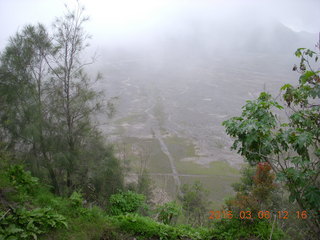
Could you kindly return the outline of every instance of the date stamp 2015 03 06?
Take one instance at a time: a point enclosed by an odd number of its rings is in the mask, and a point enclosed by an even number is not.
[[[298,219],[307,219],[308,215],[307,211],[297,211],[293,212],[283,211],[277,211],[273,212],[265,210],[257,211],[259,212],[245,211],[241,211],[238,213],[233,213],[233,211],[228,211],[221,210],[217,211],[209,211],[210,214],[209,219],[232,219],[234,218],[246,220],[244,219],[270,219],[271,217],[275,217],[279,219],[289,219],[289,215],[291,218],[292,216]]]

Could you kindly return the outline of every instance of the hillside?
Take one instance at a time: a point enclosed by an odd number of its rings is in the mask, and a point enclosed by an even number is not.
[[[255,22],[249,25],[247,20],[228,22],[230,26],[223,29],[208,20],[205,25],[201,22],[183,23],[180,31],[166,33],[144,45],[128,46],[101,50],[101,60],[96,69],[101,69],[105,79],[99,83],[98,89],[102,89],[113,96],[118,96],[116,114],[111,122],[100,127],[110,141],[116,144],[119,155],[125,155],[132,159],[130,166],[132,170],[129,181],[135,181],[134,174],[138,173],[140,154],[147,156],[147,167],[159,186],[167,192],[172,199],[177,191],[172,185],[175,181],[173,176],[178,174],[181,183],[190,183],[195,180],[201,180],[210,191],[216,206],[222,205],[223,198],[232,194],[231,184],[237,181],[243,160],[240,156],[230,150],[233,141],[227,136],[222,125],[223,121],[239,113],[246,100],[256,98],[260,92],[265,90],[275,95],[279,94],[279,88],[286,83],[292,83],[297,77],[292,70],[293,64],[297,62],[293,53],[300,46],[313,45],[317,35],[303,32],[297,33],[279,22]],[[163,139],[170,156],[163,150],[159,139]],[[171,158],[176,170],[172,170],[170,159]],[[104,115],[98,121],[105,123]],[[219,182],[219,185],[212,186],[211,182]]]

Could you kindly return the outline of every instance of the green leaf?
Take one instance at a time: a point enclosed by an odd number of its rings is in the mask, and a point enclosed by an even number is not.
[[[289,88],[290,88],[294,87],[290,84],[286,84],[284,85],[279,89],[283,91]]]
[[[5,230],[10,234],[11,234],[15,235],[16,233],[23,232],[24,230],[18,227],[14,224],[10,224],[8,228]]]
[[[296,198],[294,194],[290,194],[289,198],[289,202],[293,203],[296,199]]]
[[[305,191],[304,198],[306,198],[307,202],[311,205],[312,208],[320,208],[320,189],[315,186],[309,186]]]
[[[298,48],[298,50],[296,50],[295,55],[296,57],[300,57],[301,56],[301,52]]]
[[[312,71],[306,71],[305,73],[300,76],[299,81],[301,84],[305,84],[312,76],[316,75],[316,73]]]

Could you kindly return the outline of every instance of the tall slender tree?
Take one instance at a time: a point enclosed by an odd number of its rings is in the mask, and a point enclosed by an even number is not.
[[[91,116],[100,110],[102,99],[98,99],[100,94],[90,88],[93,83],[86,73],[84,67],[93,62],[82,62],[82,54],[88,45],[87,41],[89,37],[85,32],[82,25],[89,19],[83,15],[84,11],[84,7],[78,6],[77,10],[71,11],[67,8],[67,13],[61,18],[58,18],[54,24],[54,33],[52,41],[54,50],[52,55],[45,58],[46,62],[49,66],[52,77],[50,83],[50,88],[53,89],[49,97],[51,102],[51,112],[54,113],[56,127],[59,132],[59,149],[63,150],[61,153],[65,161],[66,177],[66,184],[68,188],[73,188],[72,173],[78,170],[76,161],[81,159],[81,153],[82,148],[90,134],[94,134],[95,130],[91,123]],[[101,78],[99,74],[96,79]]]
[[[106,145],[97,127],[93,125],[93,119],[96,113],[100,112],[104,103],[102,94],[92,89],[95,82],[101,78],[99,74],[93,79],[85,72],[85,67],[94,61],[84,62],[83,52],[86,48],[89,37],[84,30],[83,25],[88,19],[84,14],[84,8],[79,5],[73,12],[67,8],[66,14],[55,21],[51,36],[43,25],[27,26],[20,32],[10,39],[9,45],[1,55],[0,72],[0,90],[1,96],[0,121],[1,137],[16,154],[21,153],[26,161],[36,174],[48,177],[56,193],[61,194],[69,194],[74,190],[80,188],[89,190],[87,186],[97,181],[107,181],[102,190],[95,187],[94,191],[103,191],[109,195],[122,187],[123,180],[121,164],[114,156],[112,148]],[[100,173],[102,168],[106,172],[116,171],[116,175],[110,174],[106,176]]]

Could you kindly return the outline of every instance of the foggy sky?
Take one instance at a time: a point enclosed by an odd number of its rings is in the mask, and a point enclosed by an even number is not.
[[[262,24],[277,20],[294,31],[305,31],[315,33],[320,31],[320,0],[270,0],[266,1],[258,0],[147,0],[107,0],[103,1],[93,0],[82,0],[81,2],[86,8],[86,13],[91,17],[85,28],[93,37],[93,44],[100,46],[107,44],[146,43],[151,41],[164,34],[179,34],[193,27],[198,28],[209,23],[216,23],[222,30],[225,24],[228,28],[236,27],[246,28],[253,24]],[[2,50],[11,36],[25,25],[40,22],[50,26],[55,17],[62,15],[65,9],[64,2],[71,6],[76,1],[52,0],[0,0],[0,50]]]

